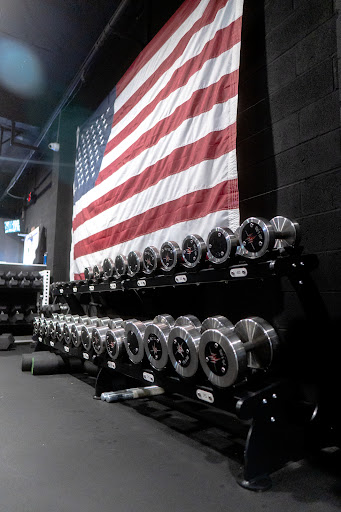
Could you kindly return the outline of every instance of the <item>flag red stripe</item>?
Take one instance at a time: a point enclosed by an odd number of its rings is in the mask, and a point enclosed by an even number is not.
[[[155,110],[159,102],[165,99],[172,93],[179,88],[184,86],[192,76],[201,69],[205,62],[218,56],[234,46],[240,40],[241,32],[241,17],[228,27],[218,31],[213,39],[207,44],[199,55],[188,61],[181,67],[176,70],[166,85],[154,99],[151,103],[150,103],[125,127],[112,139],[108,143],[105,150],[105,154],[107,154],[139,126],[141,122]],[[238,81],[238,75],[235,80]]]
[[[179,173],[203,161],[219,157],[232,151],[236,146],[236,125],[235,123],[223,130],[212,132],[195,142],[186,146],[177,148],[173,152],[146,169],[140,174],[129,179],[121,185],[111,190],[82,210],[79,214],[75,216],[73,223],[74,232],[80,225],[101,213],[107,209],[128,199],[134,195],[154,185],[166,177]]]
[[[74,259],[93,253],[136,238],[170,226],[181,222],[203,217],[211,213],[221,210],[238,208],[238,184],[237,179],[232,179],[221,183],[210,189],[206,189],[193,192],[182,197],[151,209],[128,220],[93,235],[75,244],[74,249]]]
[[[98,176],[96,183],[97,185],[106,179],[123,166],[143,152],[157,144],[161,139],[175,130],[186,120],[207,112],[217,104],[221,104],[234,97],[238,94],[238,70],[230,75],[222,77],[220,81],[206,88],[196,91],[189,100],[182,105],[178,106],[170,117],[163,119],[152,128],[147,131],[113,162],[103,170]]]
[[[217,12],[227,3],[227,0],[215,0],[215,2],[210,2],[207,7],[203,15],[184,36],[171,54],[162,63],[156,70],[141,86],[115,114],[113,122],[113,127],[130,111],[133,106],[139,102],[141,98],[174,63],[184,52],[192,36],[203,27],[213,22]],[[128,83],[136,73],[135,69],[129,70],[123,78],[129,75]],[[120,81],[116,88],[117,98],[122,91]],[[152,55],[150,54],[148,60],[152,58]],[[154,55],[155,51],[154,49],[151,53]],[[148,51],[146,54],[150,52],[148,46]]]
[[[190,1],[185,1],[174,14],[166,23],[158,33],[148,44],[139,55],[125,73],[123,77],[118,81],[116,92],[118,96],[125,88],[134,76],[144,67],[157,51],[164,45],[175,32],[197,8],[201,1],[202,0],[192,0]]]

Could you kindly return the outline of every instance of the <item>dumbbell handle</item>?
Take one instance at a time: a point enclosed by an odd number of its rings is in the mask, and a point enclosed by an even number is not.
[[[264,345],[264,340],[259,340],[257,341],[251,342],[251,341],[243,343],[243,347],[246,352],[252,351],[254,349],[263,345]]]

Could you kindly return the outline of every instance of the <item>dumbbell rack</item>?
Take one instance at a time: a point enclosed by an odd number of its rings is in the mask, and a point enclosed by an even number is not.
[[[252,490],[265,490],[271,486],[270,474],[284,465],[287,461],[301,458],[304,453],[304,439],[307,419],[311,418],[314,408],[313,404],[306,404],[298,417],[293,411],[297,409],[295,386],[283,369],[258,372],[246,380],[228,388],[221,389],[212,385],[201,370],[192,378],[184,379],[177,374],[171,365],[161,371],[153,370],[145,358],[140,364],[134,364],[127,360],[110,361],[106,353],[98,356],[92,350],[84,353],[84,349],[66,346],[59,342],[40,339],[65,356],[79,357],[93,361],[100,369],[96,384],[96,397],[105,391],[115,390],[139,384],[148,385],[153,384],[164,388],[167,393],[175,393],[217,408],[235,416],[249,428],[246,442],[243,474],[239,482],[243,486]],[[302,295],[306,286],[308,273],[316,264],[314,257],[292,254],[267,260],[247,262],[243,261],[223,268],[204,268],[196,272],[185,272],[180,269],[176,273],[168,275],[142,276],[120,280],[112,278],[105,280],[62,283],[54,283],[52,290],[53,300],[67,303],[72,314],[84,314],[84,304],[104,303],[104,308],[108,301],[115,304],[115,292],[119,293],[117,302],[121,302],[122,294],[133,292],[138,295],[147,290],[154,291],[163,289],[166,297],[169,290],[177,290],[181,294],[186,286],[205,286],[205,290],[209,289],[214,290],[216,285],[243,282],[246,286],[253,281],[263,284],[267,281],[273,281],[275,289],[281,276],[288,277],[296,291]],[[219,313],[229,316],[223,303]],[[190,306],[183,305],[183,313],[189,312]],[[158,309],[169,311],[166,303]],[[134,315],[126,311],[126,319]],[[105,300],[101,301],[101,296],[105,296]]]
[[[1,311],[6,311],[6,313],[0,314],[0,333],[4,333],[9,332],[15,335],[31,334],[32,330],[32,316],[31,314],[26,317],[23,314],[27,308],[33,307],[32,313],[36,313],[40,303],[40,295],[43,289],[43,282],[39,272],[46,269],[46,265],[38,265],[36,264],[28,265],[0,262],[0,307]],[[17,305],[21,313],[17,316],[21,319],[16,322],[16,318],[11,317],[11,312],[15,311]]]

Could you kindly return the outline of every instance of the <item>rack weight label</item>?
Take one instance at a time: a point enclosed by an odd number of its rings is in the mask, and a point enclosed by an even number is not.
[[[62,295],[64,291],[61,287],[59,290],[60,295],[61,293]]]
[[[64,350],[67,354],[68,353],[70,352],[70,348],[68,346],[64,346]]]
[[[73,293],[76,293],[77,291],[77,287],[73,287]]]
[[[137,281],[137,285],[140,287],[142,287],[146,286],[146,281],[145,279],[141,279]]]
[[[230,273],[231,277],[243,277],[247,276],[247,269],[244,267],[240,268],[234,268],[230,270]]]
[[[54,347],[55,345],[56,344],[52,341],[50,341],[50,346]]]
[[[116,283],[115,282],[111,282],[109,286],[110,286],[110,289],[116,289],[117,287]]]
[[[176,275],[175,277],[175,281],[177,284],[186,283],[187,281],[187,276],[185,275]]]
[[[41,336],[39,336],[38,339],[39,342],[42,342],[43,340]]]
[[[143,379],[149,382],[154,383],[154,375],[148,372],[143,372]]]
[[[94,285],[89,285],[89,291],[94,291],[95,289]]]
[[[90,354],[86,353],[81,354],[83,355],[83,358],[89,360],[89,355]]]
[[[201,389],[197,389],[196,392],[196,394],[199,399],[209,403],[213,403],[214,401],[214,397],[212,393]]]
[[[107,364],[108,367],[112,369],[116,369],[116,365],[115,362],[111,361],[108,361]]]

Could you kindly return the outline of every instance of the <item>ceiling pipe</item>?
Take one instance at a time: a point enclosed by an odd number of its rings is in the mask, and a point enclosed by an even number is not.
[[[109,34],[111,34],[113,28],[127,7],[131,0],[122,0],[101,34],[97,40],[74,78],[67,89],[58,105],[48,120],[34,144],[34,146],[38,148],[48,132],[57,117],[68,103],[72,95],[80,83],[84,81],[84,77],[95,56],[106,40]],[[34,154],[36,150],[31,150],[28,156],[19,168],[15,175],[0,198],[0,204],[7,195],[19,199],[25,199],[23,198],[9,194],[10,191],[15,185],[25,170],[27,165]]]

